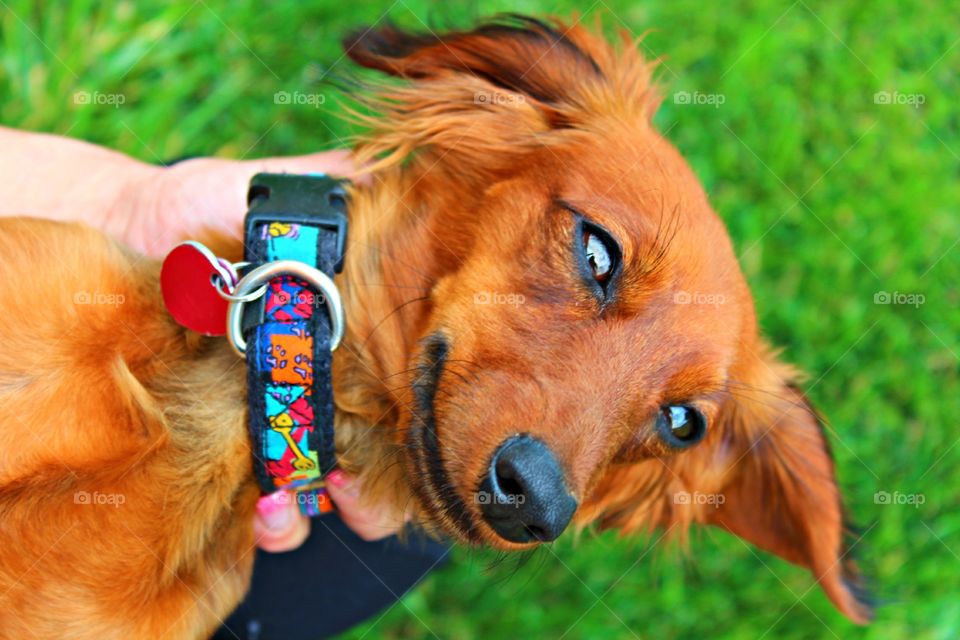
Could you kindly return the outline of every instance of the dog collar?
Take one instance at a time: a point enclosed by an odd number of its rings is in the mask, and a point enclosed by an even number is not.
[[[189,241],[175,247],[165,258],[159,279],[165,306],[173,318],[184,327],[209,336],[227,336],[233,349],[248,362],[248,419],[256,479],[265,493],[287,490],[294,495],[303,514],[316,515],[333,509],[322,478],[336,467],[334,440],[334,412],[330,354],[338,345],[344,333],[344,315],[338,291],[331,278],[342,269],[347,230],[345,183],[322,175],[258,174],[251,180],[245,224],[245,263],[233,264],[218,257],[200,243]]]
[[[228,313],[228,336],[236,349],[244,354],[248,368],[249,429],[252,443],[255,474],[262,491],[270,493],[283,489],[293,493],[302,512],[310,517],[333,509],[322,478],[336,467],[334,440],[334,409],[331,370],[332,353],[343,334],[343,313],[332,277],[342,269],[347,228],[346,197],[342,182],[323,175],[258,174],[251,182],[248,198],[249,209],[245,222],[245,275],[236,283]]]

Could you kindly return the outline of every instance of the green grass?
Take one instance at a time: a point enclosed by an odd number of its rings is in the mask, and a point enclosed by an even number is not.
[[[956,106],[960,88],[960,15],[946,4],[767,2],[721,3],[601,0],[586,14],[607,13],[607,26],[652,32],[644,43],[651,56],[666,56],[661,74],[668,96],[656,120],[696,168],[739,248],[765,330],[793,361],[813,373],[811,395],[835,427],[834,449],[851,513],[869,531],[859,549],[884,605],[872,627],[858,629],[836,614],[805,573],[716,531],[701,531],[686,560],[645,540],[621,541],[609,534],[562,540],[518,568],[511,560],[492,567],[493,554],[457,550],[451,566],[433,576],[378,621],[361,624],[348,638],[598,637],[849,638],[952,638],[960,634],[960,478],[958,352],[960,257],[960,117]],[[380,19],[388,4],[243,0],[100,2],[47,3],[7,0],[0,4],[0,122],[10,126],[67,134],[116,148],[152,162],[193,153],[240,157],[312,151],[337,144],[350,130],[338,120],[332,90],[316,85],[329,67],[345,68],[336,42],[346,28]],[[389,14],[403,25],[463,20],[504,10],[567,14],[590,3],[521,1],[435,4],[420,0],[399,0]],[[322,108],[275,105],[274,92],[300,90],[329,96]],[[920,307],[873,304],[876,291],[919,293],[926,298]],[[669,97],[678,90],[723,95],[723,105],[679,105]],[[874,504],[877,490],[924,495],[921,507]],[[76,91],[124,95],[121,106],[76,104]],[[875,104],[878,90],[925,97],[921,106]]]

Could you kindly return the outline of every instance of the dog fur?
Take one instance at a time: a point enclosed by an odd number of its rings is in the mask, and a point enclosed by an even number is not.
[[[627,37],[617,46],[581,26],[509,16],[467,32],[423,36],[385,27],[359,32],[344,43],[352,60],[401,78],[361,90],[356,117],[368,127],[356,150],[368,164],[372,182],[351,188],[351,232],[344,273],[338,280],[347,313],[347,335],[334,360],[338,454],[345,469],[361,476],[367,498],[414,510],[419,524],[463,542],[513,550],[531,546],[505,542],[484,524],[473,496],[499,443],[520,432],[545,441],[560,461],[579,506],[574,522],[639,533],[661,528],[683,539],[691,524],[715,525],[809,570],[839,610],[860,624],[872,615],[846,547],[843,507],[821,422],[798,387],[799,375],[760,338],[751,297],[725,230],[685,160],[649,123],[659,101],[649,64]],[[163,310],[157,265],[84,226],[27,219],[0,219],[0,340],[0,632],[5,637],[205,637],[240,600],[250,580],[254,543],[251,524],[256,496],[247,437],[244,366],[221,339],[203,338],[176,325]],[[601,304],[584,286],[575,266],[574,210],[607,228],[621,244],[623,270],[613,300]],[[661,404],[694,401],[709,421],[707,437],[689,450],[673,451],[656,438],[652,425]],[[672,498],[681,491],[725,495],[723,505],[681,504]],[[676,304],[677,292],[718,294],[723,304]],[[123,505],[90,507],[76,496],[124,495]],[[78,304],[78,294],[102,292],[123,304]],[[477,295],[511,295],[523,304],[477,304]],[[449,350],[441,364],[429,346],[441,338]],[[436,429],[438,451],[426,450],[427,428]],[[218,245],[221,255],[238,259],[238,245]]]

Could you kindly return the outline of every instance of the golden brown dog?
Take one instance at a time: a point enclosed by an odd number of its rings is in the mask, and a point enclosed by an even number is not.
[[[844,516],[830,453],[816,414],[796,386],[797,374],[759,337],[753,303],[727,235],[686,162],[649,124],[658,101],[648,65],[628,40],[615,47],[580,27],[510,18],[466,32],[420,37],[387,27],[363,32],[344,43],[354,61],[405,79],[362,96],[378,112],[357,151],[372,164],[373,182],[351,193],[351,239],[340,286],[347,310],[348,334],[334,361],[338,453],[345,468],[361,475],[368,493],[403,508],[413,501],[420,523],[466,543],[520,550],[557,536],[570,521],[636,532],[661,527],[681,536],[692,523],[714,524],[810,570],[837,607],[857,623],[871,617],[844,545]],[[245,425],[245,372],[223,340],[194,335],[169,319],[159,295],[157,263],[135,256],[89,228],[30,220],[0,220],[3,283],[0,306],[0,627],[5,637],[201,637],[240,600],[250,577],[253,542],[250,523],[256,497]],[[122,304],[76,305],[77,292],[111,292]],[[92,509],[81,502],[101,496],[124,496],[121,507]]]

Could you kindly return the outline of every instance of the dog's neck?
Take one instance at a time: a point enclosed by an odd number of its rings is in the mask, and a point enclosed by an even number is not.
[[[447,231],[439,227],[436,213],[447,207],[464,205],[451,200],[458,191],[449,187],[450,176],[436,176],[397,166],[374,173],[369,184],[352,189],[350,209],[350,230],[344,273],[337,281],[346,311],[346,335],[334,358],[333,378],[337,411],[337,451],[342,467],[361,474],[367,498],[401,506],[409,504],[409,486],[400,455],[403,448],[403,415],[412,405],[410,385],[416,374],[410,355],[415,353],[432,309],[431,291],[438,280],[456,268],[463,247],[456,239],[446,238]]]

